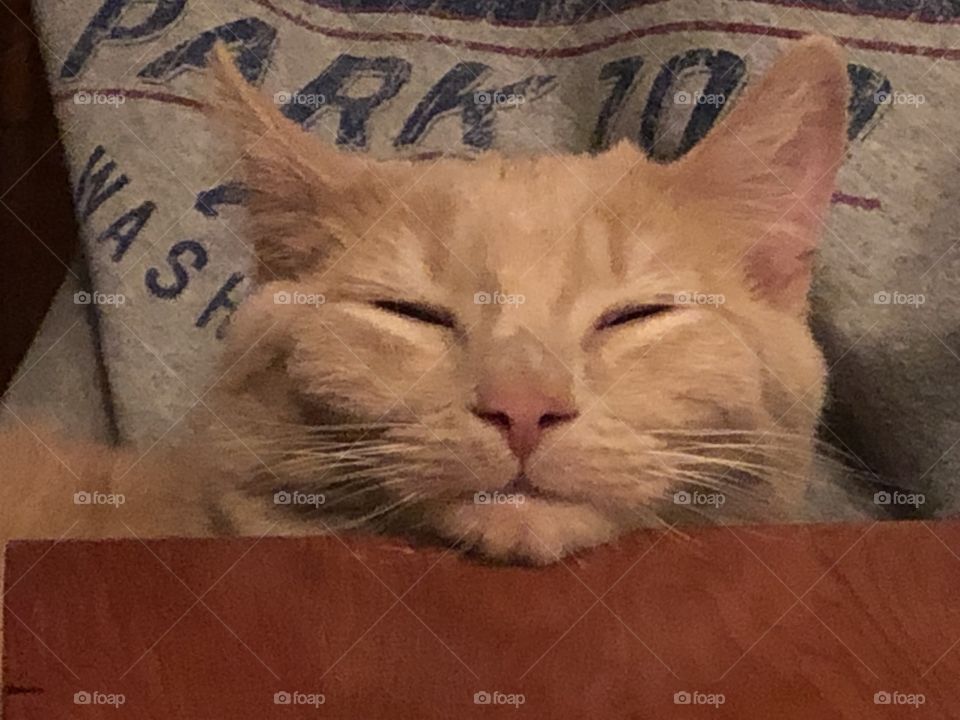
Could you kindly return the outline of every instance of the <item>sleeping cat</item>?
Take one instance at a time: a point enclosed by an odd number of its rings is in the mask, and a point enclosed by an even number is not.
[[[219,380],[191,415],[145,454],[51,442],[27,420],[1,438],[0,537],[312,533],[358,528],[450,543],[495,559],[546,564],[578,549],[612,540],[632,528],[693,519],[792,519],[802,517],[816,453],[815,429],[824,394],[825,364],[806,324],[812,260],[845,146],[848,77],[840,49],[827,39],[812,38],[796,43],[691,152],[674,164],[656,165],[628,141],[598,155],[508,157],[491,151],[474,160],[382,161],[332,149],[301,130],[241,78],[222,48],[211,66],[217,89],[209,113],[244,151],[235,169],[249,188],[247,233],[257,257],[256,288],[231,319]],[[74,492],[123,494],[122,507],[73,504]]]

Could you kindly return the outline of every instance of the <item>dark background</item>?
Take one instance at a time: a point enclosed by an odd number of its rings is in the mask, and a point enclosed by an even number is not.
[[[6,0],[0,7],[0,339],[0,394],[5,389],[35,334],[78,248],[76,224],[73,216],[67,172],[40,53],[39,42],[30,12],[30,0]]]

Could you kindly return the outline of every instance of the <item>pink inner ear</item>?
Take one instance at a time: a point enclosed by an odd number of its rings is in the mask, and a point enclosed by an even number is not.
[[[827,39],[815,38],[802,41],[785,54],[757,84],[750,87],[726,117],[720,119],[714,131],[680,163],[678,182],[688,185],[685,191],[687,202],[710,205],[721,219],[726,215],[737,227],[747,227],[739,253],[752,287],[772,304],[799,313],[805,312],[813,252],[820,238],[846,142],[846,105],[850,94],[846,68],[839,48]]]
[[[824,231],[825,218],[829,210],[839,160],[829,153],[829,142],[808,149],[808,144],[819,141],[815,131],[808,143],[790,142],[776,154],[776,166],[788,171],[773,182],[789,182],[790,190],[783,188],[784,195],[765,210],[766,218],[760,218],[763,235],[747,253],[746,266],[748,274],[758,292],[778,306],[800,309],[805,308],[815,250]]]
[[[747,255],[744,263],[747,275],[755,292],[777,306],[786,309],[802,310],[805,306],[807,293],[810,286],[814,253],[813,247],[798,254],[795,247],[786,242],[779,247],[773,243],[762,242]]]

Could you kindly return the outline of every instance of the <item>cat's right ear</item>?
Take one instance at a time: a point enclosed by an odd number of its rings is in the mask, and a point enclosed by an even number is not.
[[[704,213],[711,223],[737,224],[740,247],[732,248],[756,293],[775,305],[801,315],[806,314],[814,252],[825,223],[838,170],[844,158],[850,85],[843,50],[835,41],[822,37],[808,37],[793,44],[758,81],[752,83],[730,112],[698,145],[671,167],[674,192],[688,208],[711,205]]]
[[[236,68],[230,51],[220,43],[211,53],[210,69],[215,88],[205,111],[236,151],[236,161],[228,175],[239,179],[245,185],[249,224],[241,235],[252,240],[257,259],[256,276],[259,282],[293,278],[303,271],[315,267],[337,252],[349,238],[359,217],[371,210],[370,205],[384,202],[377,192],[382,186],[373,170],[375,163],[357,154],[341,151],[308,134],[298,125],[283,115],[270,99],[249,85]]]

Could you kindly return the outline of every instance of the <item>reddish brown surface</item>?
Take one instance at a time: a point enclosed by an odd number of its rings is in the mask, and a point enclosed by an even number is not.
[[[9,720],[74,717],[201,718],[327,717],[332,718],[534,717],[539,718],[773,718],[960,717],[960,557],[960,522],[747,530],[707,529],[684,541],[651,532],[545,570],[487,567],[433,550],[409,553],[378,541],[351,540],[349,549],[333,538],[207,541],[16,543],[8,550],[6,632],[6,714]],[[319,709],[273,705],[275,691],[322,693],[327,701]],[[521,709],[474,705],[473,694],[481,690],[525,694]],[[674,705],[673,693],[683,690],[725,694],[720,709]],[[927,702],[918,709],[874,705],[876,691],[923,693]],[[124,693],[122,708],[73,705],[75,691]]]

